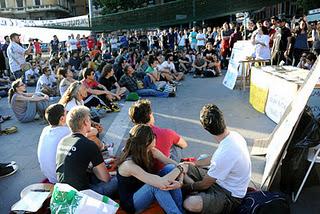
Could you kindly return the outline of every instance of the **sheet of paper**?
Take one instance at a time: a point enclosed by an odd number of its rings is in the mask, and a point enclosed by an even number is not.
[[[30,191],[28,194],[19,201],[12,207],[12,211],[17,211],[21,210],[30,212],[34,212],[38,211],[41,207],[43,203],[47,198],[49,196],[50,192],[36,192]]]
[[[251,155],[255,156],[266,155],[267,153],[267,149],[269,144],[269,140],[268,138],[265,138],[261,139],[255,139],[252,147],[251,154]]]

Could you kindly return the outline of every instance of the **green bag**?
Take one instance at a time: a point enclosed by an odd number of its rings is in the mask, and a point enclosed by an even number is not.
[[[139,95],[135,92],[132,92],[128,94],[126,98],[126,101],[136,101],[140,99]]]

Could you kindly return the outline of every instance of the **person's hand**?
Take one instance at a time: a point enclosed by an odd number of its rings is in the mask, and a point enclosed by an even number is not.
[[[178,189],[182,187],[182,183],[178,181],[172,181],[165,189],[161,189],[164,190],[168,191],[171,190]]]
[[[44,97],[44,100],[49,100],[49,96],[48,95],[44,95],[43,99]]]
[[[171,183],[173,183],[164,177],[161,177],[159,181],[159,185],[158,183],[157,187],[162,190],[167,190],[168,186],[169,188]]]
[[[116,94],[115,97],[119,100],[121,100],[121,97],[120,96]]]

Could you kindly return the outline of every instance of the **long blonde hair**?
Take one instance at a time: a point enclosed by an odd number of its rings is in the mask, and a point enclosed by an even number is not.
[[[77,100],[75,101],[81,101],[77,99],[79,98],[78,97],[79,91],[81,87],[82,83],[80,81],[76,81],[72,83],[68,88],[61,98],[59,102],[60,104],[64,105],[64,106],[74,98]]]
[[[22,79],[19,79],[15,80],[13,83],[12,81],[11,87],[8,92],[8,100],[10,105],[11,103],[11,102],[13,95],[17,92],[16,88],[17,90],[17,86],[18,88],[20,84],[23,83]]]

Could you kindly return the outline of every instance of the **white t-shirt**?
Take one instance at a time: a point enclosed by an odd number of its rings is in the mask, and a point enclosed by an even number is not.
[[[72,39],[72,37],[69,41],[70,47],[71,52],[73,50],[77,50],[77,39]]]
[[[223,139],[220,143],[217,149],[212,157],[211,162],[209,169],[207,173],[210,177],[217,179],[216,183],[227,190],[230,191],[233,197],[242,198],[245,196],[250,181],[251,173],[251,162],[249,153],[245,139],[238,133],[230,130],[230,134]]]
[[[116,38],[113,38],[110,40],[111,46],[112,49],[117,49],[118,47],[118,40]]]
[[[197,46],[205,46],[205,43],[206,35],[202,33],[198,33],[196,37],[197,41]]]
[[[25,57],[24,55],[26,51],[26,49],[25,49],[18,44],[14,42],[10,42],[10,43],[7,49],[7,54],[9,62],[9,64],[11,72],[13,72],[17,71],[21,69],[21,65],[26,63]]]
[[[84,101],[80,100],[82,101],[78,101],[74,98],[66,104],[65,109],[68,113],[73,107],[78,106],[82,106],[84,105]]]
[[[50,76],[48,77],[44,74],[42,74],[38,80],[37,83],[35,92],[41,92],[42,86],[45,85],[51,87],[52,87],[53,83],[52,78],[51,80]]]
[[[42,173],[46,176],[51,183],[57,183],[56,168],[56,157],[57,147],[59,143],[63,138],[71,133],[70,129],[66,126],[60,126],[54,127],[48,126],[43,129],[43,130],[40,137],[38,145],[37,153],[38,159]]]
[[[187,38],[188,40],[187,35],[182,35],[181,37],[179,36],[178,41],[178,43],[179,41],[178,46],[184,47],[185,45],[185,41]]]
[[[264,44],[265,45],[257,44],[256,43],[255,52],[255,57],[258,59],[263,59],[267,60],[271,58],[271,52],[269,46],[270,39],[269,35],[257,35],[255,39],[256,41]]]
[[[165,69],[169,69],[170,71],[174,71],[175,69],[175,67],[173,63],[168,63],[168,61],[165,61],[158,67],[160,72],[161,70]]]
[[[39,71],[36,67],[34,70],[32,69],[27,70],[25,73],[25,78],[27,82],[29,80],[28,76],[31,75],[29,76],[34,76],[39,74]]]

